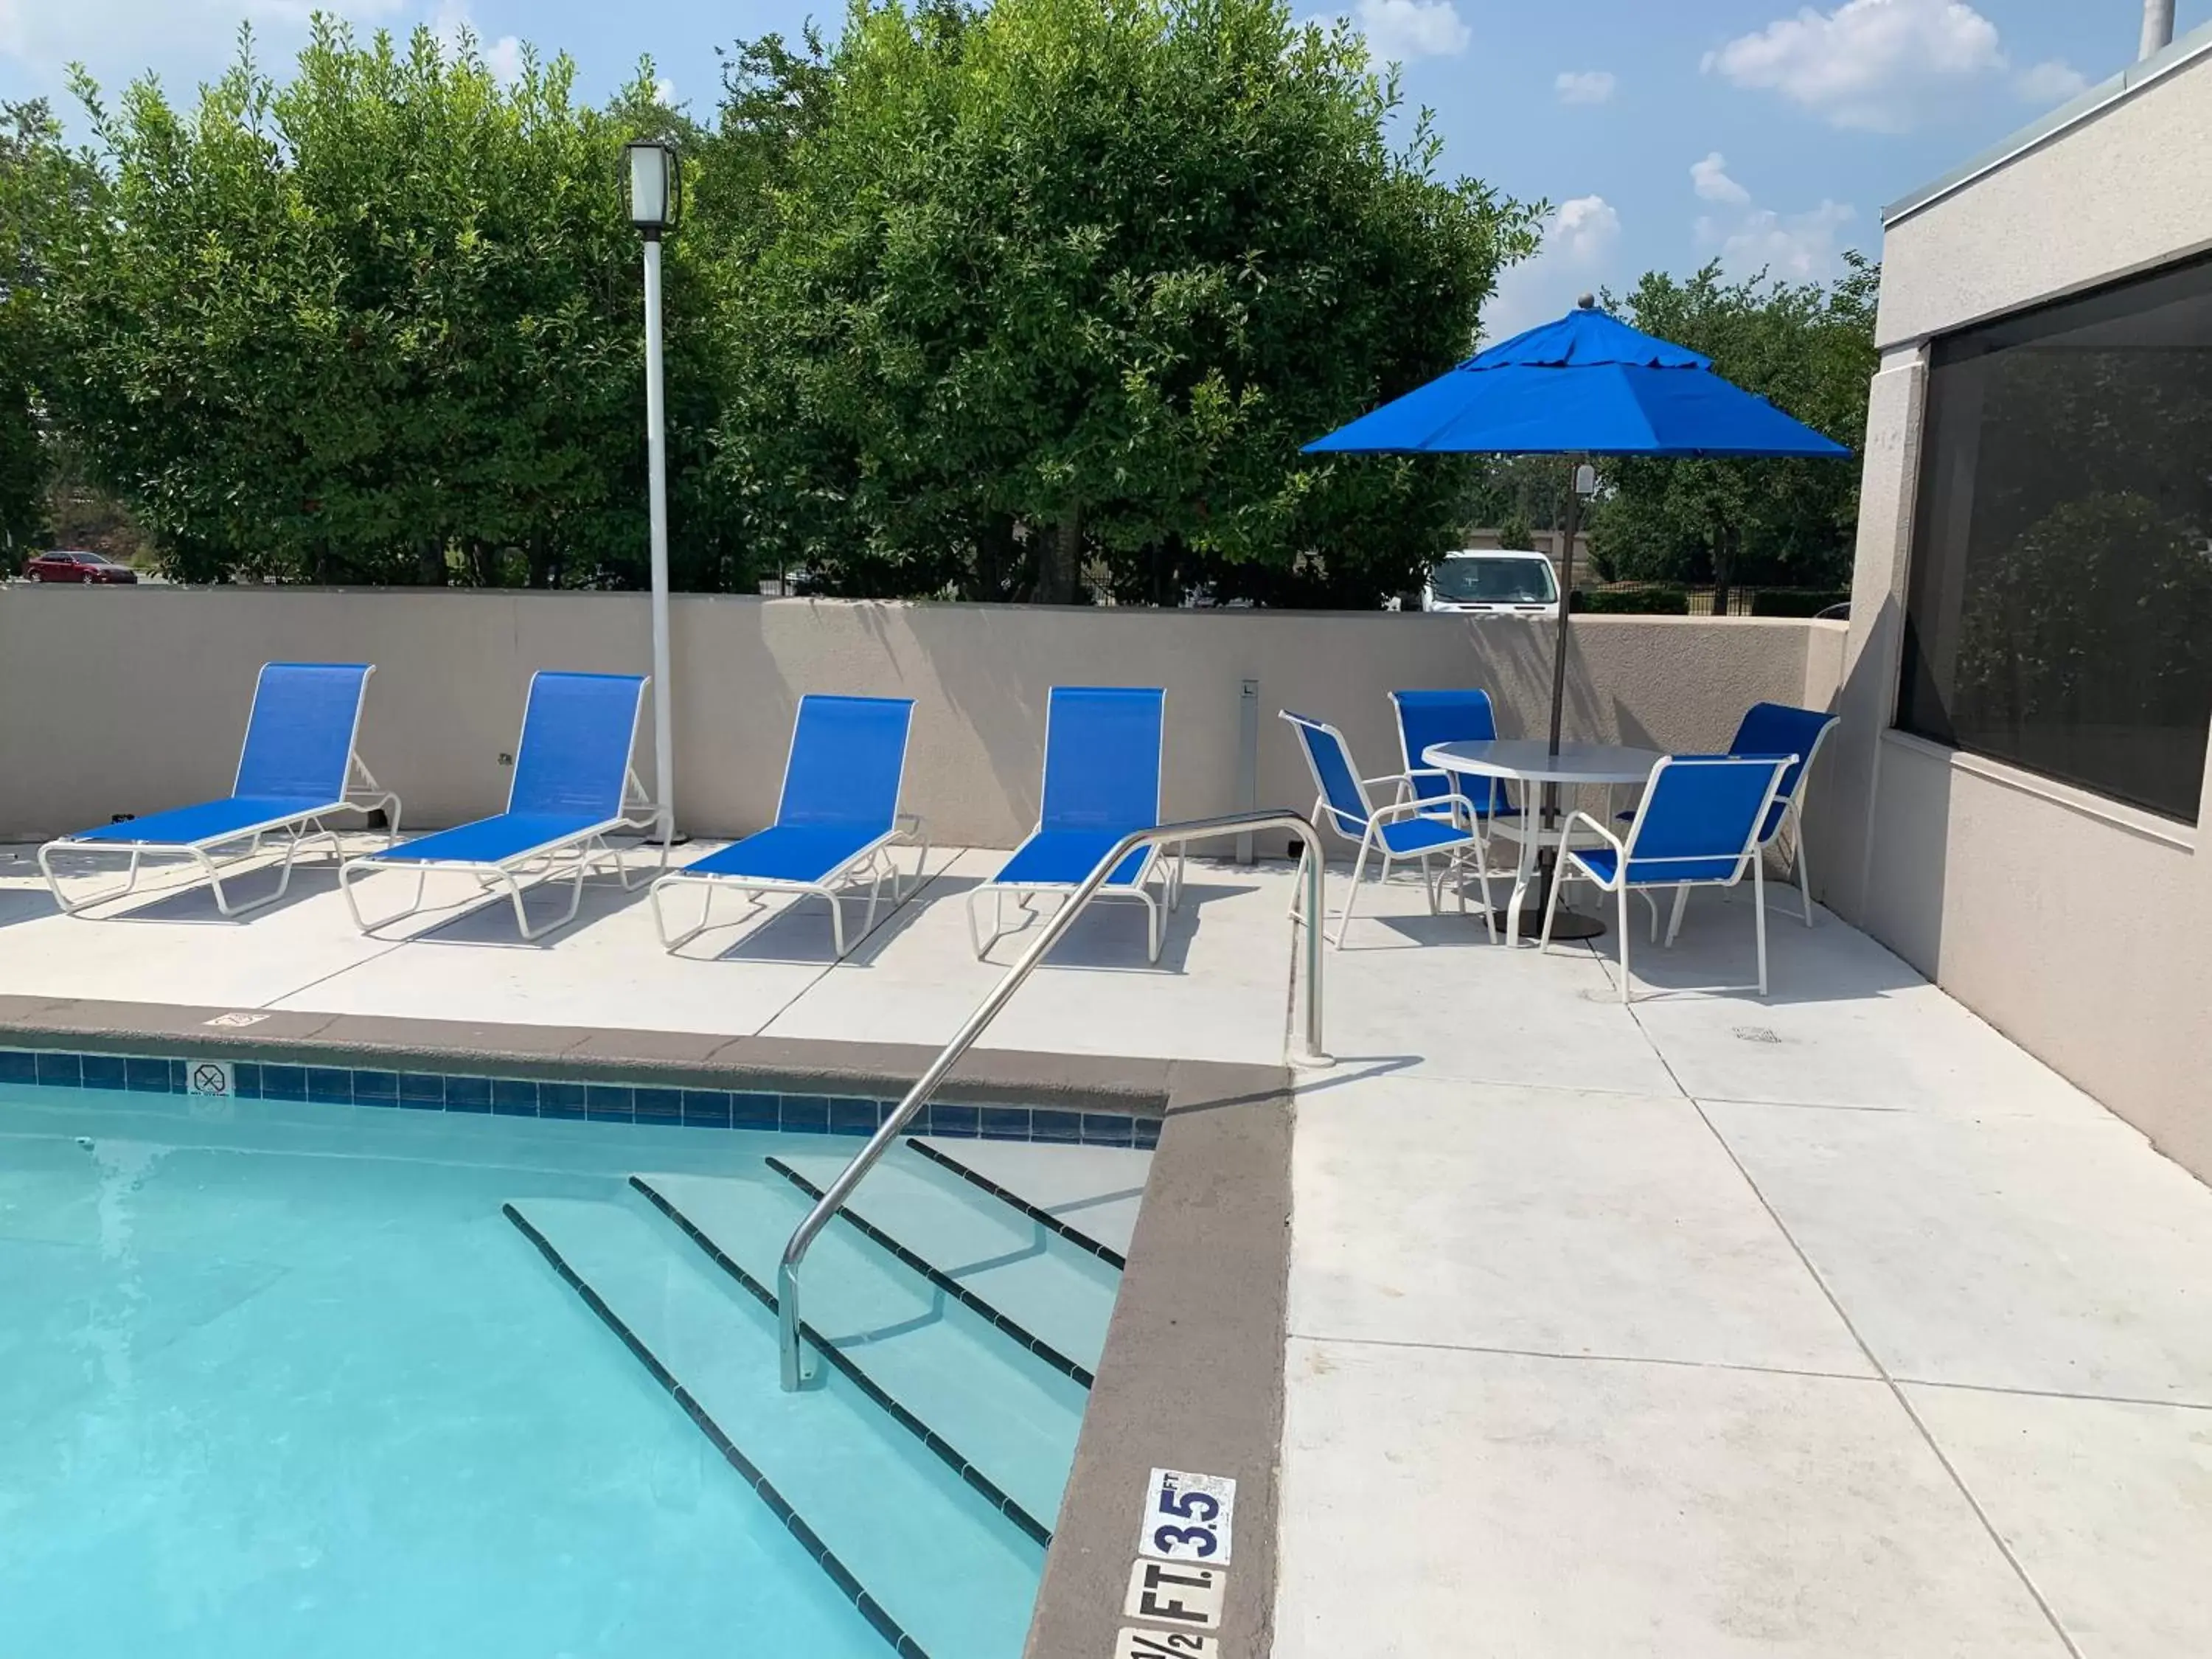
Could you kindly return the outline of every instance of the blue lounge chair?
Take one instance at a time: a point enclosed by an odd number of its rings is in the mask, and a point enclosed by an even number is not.
[[[1036,894],[1073,891],[1126,834],[1159,823],[1164,691],[1158,689],[1054,687],[1049,696],[1040,820],[1037,826],[994,878],[968,894],[971,939],[980,958],[1004,933],[1003,898],[1012,892],[1025,912]],[[1174,908],[1180,896],[1181,865],[1158,882],[1162,849],[1148,846],[1128,854],[1097,891],[1096,897],[1133,899],[1145,905],[1148,920],[1148,959],[1157,963],[1162,949],[1164,909]],[[981,930],[975,904],[987,893],[994,900],[994,928],[988,939]]]
[[[386,813],[391,835],[398,836],[399,798],[380,787],[355,751],[356,738],[371,665],[271,663],[260,670],[232,793],[228,797],[92,829],[48,842],[39,850],[39,864],[62,909],[71,915],[135,891],[145,856],[184,855],[204,871],[220,913],[228,918],[257,909],[283,897],[299,851],[307,842],[327,837],[334,857],[340,852],[337,834],[323,821],[335,812]],[[56,852],[87,854],[130,854],[129,871],[123,884],[70,899],[51,864]],[[222,872],[259,855],[265,836],[287,836],[276,890],[263,898],[234,905],[224,892]]]
[[[531,682],[507,808],[502,813],[348,861],[340,869],[341,885],[357,926],[366,933],[421,912],[427,875],[434,868],[471,874],[481,890],[505,886],[524,939],[534,939],[574,920],[580,908],[583,878],[590,868],[606,862],[626,890],[636,885],[604,838],[613,831],[651,830],[653,815],[629,763],[646,680],[643,677],[541,672]],[[415,898],[410,907],[370,923],[362,917],[353,883],[362,872],[410,868],[417,874]],[[571,884],[568,908],[557,920],[533,930],[523,905],[525,888],[566,877]]]
[[[1692,885],[1733,886],[1749,871],[1753,884],[1759,994],[1767,994],[1767,969],[1760,836],[1785,775],[1799,757],[1672,757],[1657,762],[1626,835],[1617,836],[1585,811],[1571,812],[1560,830],[1559,872],[1564,877],[1571,867],[1618,899],[1621,1000],[1631,1000],[1627,894],[1639,890],[1650,906],[1653,939],[1657,939],[1658,911],[1654,889],[1673,888],[1675,897],[1667,937],[1670,945],[1679,928],[1688,890]],[[1555,881],[1546,912],[1540,947],[1548,948],[1562,881]],[[1573,846],[1571,837],[1578,822],[1601,838],[1603,845]]]
[[[883,885],[888,877],[894,905],[907,896],[889,849],[896,843],[919,842],[921,851],[914,878],[918,884],[928,852],[919,818],[897,813],[913,711],[912,700],[809,695],[800,701],[775,822],[769,827],[655,880],[649,896],[663,945],[672,952],[709,927],[713,896],[719,886],[757,895],[780,892],[820,895],[830,905],[836,954],[842,958],[847,950],[840,889],[863,878],[869,881],[867,913],[861,935],[872,929]],[[685,884],[702,888],[700,922],[672,939],[662,907],[663,892]]]
[[[1382,865],[1377,879],[1387,881],[1393,863],[1415,858],[1422,862],[1425,889],[1431,915],[1441,909],[1441,881],[1451,880],[1462,914],[1465,909],[1465,886],[1457,879],[1461,860],[1470,852],[1481,858],[1482,836],[1474,801],[1461,794],[1423,795],[1413,793],[1411,780],[1402,775],[1361,780],[1340,732],[1322,721],[1285,710],[1280,714],[1296,733],[1318,793],[1311,817],[1317,832],[1325,828],[1358,845],[1349,890],[1331,944],[1341,950],[1369,855],[1379,854]],[[1483,890],[1485,924],[1494,941],[1496,932],[1485,866],[1477,862]],[[1389,804],[1377,808],[1369,793],[1370,787],[1392,786],[1395,796]],[[1441,877],[1431,866],[1439,854],[1447,859]]]

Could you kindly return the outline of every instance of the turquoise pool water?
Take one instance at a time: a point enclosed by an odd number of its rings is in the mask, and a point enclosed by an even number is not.
[[[823,1138],[11,1086],[0,1088],[0,1654],[87,1659],[563,1659],[568,1656],[883,1656],[890,1649],[683,1410],[501,1213],[511,1200],[616,1202],[632,1170],[729,1174],[775,1153],[821,1155]]]

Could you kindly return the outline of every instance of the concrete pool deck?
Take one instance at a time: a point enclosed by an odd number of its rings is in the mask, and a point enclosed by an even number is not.
[[[1236,1631],[1231,1651],[1297,1656],[2037,1656],[2160,1659],[2212,1651],[2212,1194],[2115,1117],[1850,928],[1771,915],[1772,996],[1696,988],[1749,977],[1749,902],[1699,894],[1673,951],[1632,941],[1643,1000],[1623,1009],[1608,957],[1578,945],[1547,957],[1489,947],[1477,921],[1429,915],[1413,884],[1367,893],[1348,948],[1328,960],[1327,1036],[1340,1063],[1296,1088],[1275,1584],[1270,1626]],[[156,896],[123,922],[61,918],[20,853],[0,871],[0,997],[656,1033],[683,1054],[786,1039],[927,1046],[947,1037],[1019,947],[1005,940],[984,964],[969,952],[963,896],[998,854],[939,853],[921,896],[836,964],[819,906],[663,956],[639,895],[592,890],[579,927],[525,945],[498,905],[392,941],[361,939],[324,871],[305,870],[283,905],[227,925],[202,895]],[[1159,968],[1146,967],[1133,906],[1087,916],[988,1035],[995,1048],[1111,1060],[1280,1066],[1291,1006],[1288,866],[1196,864]]]

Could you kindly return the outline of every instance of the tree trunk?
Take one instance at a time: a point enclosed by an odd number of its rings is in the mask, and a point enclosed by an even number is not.
[[[1032,598],[1035,603],[1064,605],[1075,603],[1079,576],[1082,545],[1082,509],[1079,504],[1069,505],[1049,536],[1040,539],[1038,556],[1038,578]]]
[[[532,535],[528,544],[527,554],[528,570],[527,586],[533,589],[544,589],[552,586],[552,560],[545,547],[542,536]]]
[[[418,544],[416,550],[418,584],[427,586],[446,586],[447,578],[444,544],[440,541],[427,540]]]
[[[467,552],[475,586],[481,587],[489,587],[497,585],[494,550],[480,541],[468,543]]]
[[[1733,561],[1734,530],[1724,526],[1717,531],[1712,547],[1714,580],[1713,613],[1717,617],[1729,615]]]
[[[977,541],[978,567],[974,574],[971,598],[986,602],[1001,601],[1007,597],[1010,570],[1014,562],[1017,549],[1012,517],[1003,514],[988,514],[979,531]]]

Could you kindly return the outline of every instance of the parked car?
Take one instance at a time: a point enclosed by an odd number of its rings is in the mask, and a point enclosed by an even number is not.
[[[1448,553],[1434,565],[1422,594],[1423,611],[1556,618],[1559,612],[1559,592],[1548,556],[1534,550],[1468,550]]]
[[[70,582],[99,584],[136,584],[139,577],[131,568],[104,555],[89,550],[52,550],[33,556],[27,563],[24,574],[26,580],[35,582]]]

